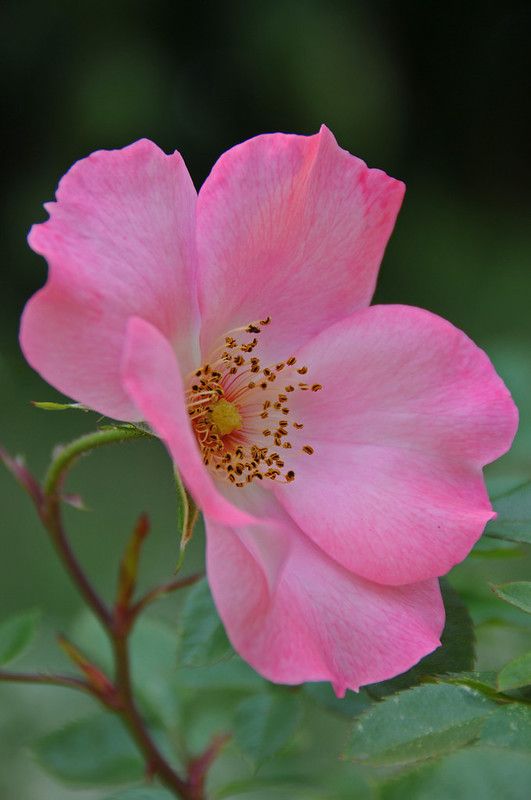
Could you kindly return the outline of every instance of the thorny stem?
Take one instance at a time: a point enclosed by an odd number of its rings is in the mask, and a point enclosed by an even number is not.
[[[45,505],[41,513],[41,519],[49,534],[57,554],[87,603],[98,618],[107,631],[112,627],[113,621],[111,613],[91,583],[78,561],[71,547],[63,527],[60,500],[57,496],[46,497]]]
[[[4,670],[0,670],[0,681],[14,683],[36,684],[57,686],[76,689],[95,696],[95,693],[91,686],[84,680],[68,675],[50,675],[43,673],[17,673]]]
[[[56,494],[63,482],[69,468],[78,457],[99,447],[111,443],[118,443],[151,435],[145,431],[132,425],[115,427],[85,435],[75,440],[62,448],[52,462],[44,480],[43,490],[46,495],[50,497]]]
[[[133,605],[130,608],[130,617],[135,618],[150,604],[164,596],[175,591],[192,585],[204,577],[204,572],[193,574],[185,578],[175,580],[154,588],[148,592]]]
[[[128,636],[136,619],[146,606],[163,595],[192,584],[203,576],[199,574],[167,583],[148,592],[140,600],[124,609],[111,611],[100,597],[78,561],[68,541],[62,521],[60,491],[69,468],[79,456],[105,444],[125,441],[151,435],[133,426],[121,426],[86,435],[63,447],[52,463],[45,478],[42,494],[33,497],[40,517],[64,566],[85,600],[103,625],[112,644],[115,664],[115,678],[111,696],[105,695],[88,681],[75,677],[59,675],[0,672],[0,681],[45,684],[78,689],[96,697],[113,712],[119,715],[129,730],[146,761],[147,774],[157,776],[166,787],[183,800],[203,800],[205,773],[226,739],[215,740],[202,756],[191,760],[186,778],[182,778],[171,766],[157,747],[136,705],[132,687]],[[183,491],[183,541],[189,540],[199,511],[188,494]]]

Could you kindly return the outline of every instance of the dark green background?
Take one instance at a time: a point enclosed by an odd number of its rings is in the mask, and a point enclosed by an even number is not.
[[[529,101],[531,14],[529,3],[304,1],[268,2],[54,2],[9,0],[0,10],[3,112],[1,230],[3,241],[1,281],[0,438],[12,451],[25,452],[32,467],[41,472],[52,445],[90,427],[95,421],[83,415],[38,413],[29,406],[29,399],[57,399],[56,392],[39,381],[24,363],[17,346],[18,319],[25,300],[45,279],[45,263],[28,249],[24,239],[31,224],[45,218],[41,203],[52,198],[56,183],[72,162],[96,149],[119,147],[146,135],[167,151],[180,149],[198,188],[221,152],[247,137],[269,131],[312,133],[325,121],[343,147],[406,182],[406,198],[383,268],[376,299],[424,306],[450,319],[486,348],[514,393],[521,410],[521,431],[513,452],[490,474],[503,482],[531,476],[531,258],[530,197],[531,171]],[[87,515],[71,514],[77,547],[105,590],[111,589],[117,552],[138,511],[146,509],[152,516],[155,530],[147,549],[144,582],[168,578],[175,563],[174,497],[169,463],[162,449],[151,443],[141,443],[98,455],[80,466],[71,483],[93,510]],[[56,564],[23,495],[1,472],[0,615],[36,604],[44,606],[50,626],[67,627],[78,608],[76,597]],[[45,781],[22,748],[35,732],[76,713],[79,701],[55,693],[1,688],[3,753],[11,768],[1,767],[0,792],[20,800],[58,800],[75,796]],[[527,577],[524,559],[472,559],[453,578],[476,610],[490,602],[487,581]],[[478,612],[481,665],[496,666],[521,651],[521,633],[488,623],[489,613]],[[58,663],[47,626],[29,663]],[[200,562],[202,546],[199,540],[190,561]]]

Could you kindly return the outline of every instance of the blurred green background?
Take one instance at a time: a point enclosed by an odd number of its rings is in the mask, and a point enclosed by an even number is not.
[[[450,319],[486,348],[514,394],[521,411],[521,427],[513,452],[488,472],[493,486],[531,478],[531,254],[530,197],[531,169],[529,99],[531,8],[528,2],[457,2],[285,0],[281,2],[177,2],[4,0],[0,13],[3,115],[3,192],[0,211],[3,243],[0,375],[0,439],[10,451],[25,453],[32,469],[41,474],[53,446],[93,427],[95,418],[81,414],[48,414],[32,409],[30,399],[58,400],[57,393],[40,381],[23,361],[17,345],[18,320],[25,300],[45,281],[45,262],[30,251],[24,239],[32,223],[46,218],[41,203],[52,198],[58,179],[74,161],[96,149],[120,147],[140,137],[150,137],[168,152],[179,148],[199,188],[217,157],[228,147],[260,132],[277,131],[312,133],[325,121],[342,146],[407,183],[406,199],[382,269],[376,300],[424,306]],[[105,593],[112,589],[117,556],[138,513],[146,509],[154,522],[141,580],[146,585],[169,578],[176,560],[175,500],[170,466],[164,451],[153,442],[140,442],[92,456],[77,468],[70,486],[83,494],[91,512],[68,514],[77,550]],[[53,629],[69,630],[79,610],[78,598],[55,561],[29,504],[4,470],[0,472],[1,509],[0,619],[17,609],[42,606],[46,621],[26,664],[65,667],[53,644]],[[28,748],[34,736],[88,709],[88,702],[61,691],[0,686],[0,797],[4,800],[58,800],[98,798],[102,793],[63,788],[42,774]],[[493,669],[521,651],[530,634],[517,614],[517,625],[506,625],[487,583],[529,577],[529,560],[512,551],[504,558],[478,554],[453,572],[452,581],[468,602],[478,624],[480,667]],[[343,722],[310,716],[291,747],[300,764],[336,768],[344,731]],[[229,751],[226,768],[231,775],[250,769]],[[201,537],[195,540],[187,570],[202,563]],[[171,621],[176,615],[177,600],[167,600],[157,612]]]

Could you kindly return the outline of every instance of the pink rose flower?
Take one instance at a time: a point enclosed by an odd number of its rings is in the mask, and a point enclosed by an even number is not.
[[[51,219],[32,228],[29,245],[49,261],[49,281],[27,304],[22,320],[21,345],[28,362],[61,392],[111,418],[147,422],[166,444],[184,481],[206,518],[208,578],[216,604],[234,648],[263,676],[279,683],[330,680],[338,694],[402,673],[438,646],[445,618],[437,578],[464,558],[494,515],[483,481],[482,467],[507,451],[517,428],[517,409],[486,355],[465,334],[432,313],[408,306],[369,306],[383,254],[403,197],[404,185],[339,148],[325,126],[314,137],[274,134],[256,137],[222,154],[198,196],[180,154],[167,155],[147,139],[116,151],[100,151],[75,164],[60,182],[55,203],[46,204]]]

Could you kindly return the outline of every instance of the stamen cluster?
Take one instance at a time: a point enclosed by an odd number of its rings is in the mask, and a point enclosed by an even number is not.
[[[223,344],[212,353],[210,360],[194,373],[187,395],[187,408],[200,448],[204,463],[240,489],[254,480],[268,479],[288,483],[295,479],[295,471],[285,464],[285,459],[297,452],[289,438],[290,428],[301,430],[305,423],[291,420],[290,397],[296,391],[320,391],[322,386],[301,381],[299,377],[308,374],[308,366],[297,367],[296,357],[292,356],[283,361],[264,367],[258,355],[251,355],[258,348],[260,331],[272,321],[268,318],[231,331],[225,336]],[[307,443],[299,451],[309,455],[314,453],[313,447]],[[253,339],[241,341],[243,334],[253,334]]]

